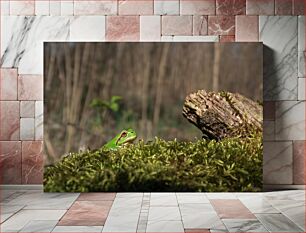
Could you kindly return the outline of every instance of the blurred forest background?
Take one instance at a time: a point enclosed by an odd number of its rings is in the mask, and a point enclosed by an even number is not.
[[[122,129],[133,128],[137,133],[139,139],[150,140],[157,136],[167,140],[193,140],[201,137],[201,132],[185,119],[182,115],[182,109],[185,97],[190,93],[202,89],[214,91],[224,90],[232,92],[238,92],[256,101],[262,101],[262,45],[258,43],[63,43],[53,42],[44,44],[44,95],[45,105],[44,134],[46,159],[45,164],[53,163],[66,153],[86,148],[94,149],[99,147],[119,133]]]

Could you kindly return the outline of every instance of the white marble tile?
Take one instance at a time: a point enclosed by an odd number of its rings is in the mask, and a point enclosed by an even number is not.
[[[105,16],[76,16],[71,19],[70,30],[70,41],[105,41]]]
[[[140,16],[140,41],[160,41],[161,37],[161,17],[159,16]]]
[[[47,0],[36,0],[35,3],[35,15],[39,16],[42,15],[50,15],[50,2]]]
[[[116,194],[116,199],[119,198],[141,198],[142,200],[143,194],[144,193],[137,193],[129,192],[131,193],[125,192],[121,192]],[[152,194],[153,196],[153,193]]]
[[[177,233],[184,232],[184,229],[181,221],[148,221],[146,232],[173,232]]]
[[[35,104],[35,140],[42,140],[43,138],[43,101],[36,101]]]
[[[305,230],[305,201],[287,200],[269,200],[270,203],[284,215],[297,225],[304,230]]]
[[[302,229],[300,228],[294,223],[282,214],[256,214],[256,216],[260,222],[264,225],[265,228],[271,232],[302,232]]]
[[[53,230],[52,232],[58,233],[59,232],[74,232],[72,233],[82,232],[87,233],[91,232],[98,233],[96,232],[101,232],[103,228],[103,226],[56,226]]]
[[[65,41],[69,39],[69,27],[70,17],[37,16],[33,17],[13,16],[3,16],[1,22],[1,32],[2,36],[1,41],[1,55],[3,62],[2,67],[18,67],[18,74],[43,74],[43,41]]]
[[[2,16],[7,15],[9,15],[10,11],[10,1],[8,0],[4,0],[6,1],[0,1],[1,7],[1,14]]]
[[[195,228],[210,229],[217,226],[218,225],[222,226],[221,222],[220,224],[220,219],[211,204],[180,204],[180,210],[182,217],[184,228],[188,229]],[[217,229],[221,229],[224,227],[219,227]]]
[[[280,191],[268,192],[263,194],[264,197],[269,200],[284,200],[301,201],[305,201],[305,190],[290,190],[286,191]]]
[[[305,78],[298,78],[298,100],[306,100],[305,95],[305,90],[306,86],[305,82]]]
[[[103,228],[103,232],[136,232],[140,213],[143,196],[143,193],[118,193],[117,194]]]
[[[58,220],[65,214],[66,210],[21,210],[6,221],[1,225],[1,230],[5,232],[16,231],[20,231],[29,221],[36,220]]]
[[[306,78],[305,77],[305,54],[306,56],[305,49],[305,16],[298,16],[298,77]]]
[[[263,168],[263,180],[265,184],[292,184],[293,180],[293,176],[292,171],[293,167],[292,160],[293,162],[292,153],[292,142],[290,141],[288,142],[265,142],[264,145]]]
[[[208,198],[209,199],[237,199],[237,196],[236,198],[235,193],[228,193],[224,192],[224,193],[213,192],[211,193],[206,193],[206,195]]]
[[[281,211],[277,210],[263,198],[246,197],[244,198],[240,198],[240,201],[253,213],[266,213],[264,214],[271,213],[281,213],[279,212]],[[258,232],[260,232],[259,230]]]
[[[1,223],[5,221],[13,215],[19,211],[25,206],[23,205],[14,205],[2,204],[0,205],[1,213],[0,218],[1,222],[0,220]]]
[[[165,206],[162,207],[158,206],[152,206],[154,207],[150,207],[149,212],[148,220],[151,221],[173,221],[177,220],[177,221],[181,220],[181,217],[179,207]]]
[[[56,1],[50,0],[50,15],[53,16],[60,16],[61,14],[61,1]]]
[[[118,11],[118,1],[116,0],[107,0],[101,1],[97,0],[95,1],[74,1],[74,15],[116,15]]]
[[[223,225],[220,219],[216,213],[214,212],[207,212],[205,213],[196,213],[198,214],[193,213],[193,215],[186,215],[182,214],[182,217],[184,228],[189,229],[193,228],[200,229],[221,229],[225,230],[225,228],[222,228],[222,224]]]
[[[219,37],[217,36],[162,36],[161,39],[161,41],[166,42],[219,42]]]
[[[72,0],[66,1],[67,0],[62,0],[61,3],[61,15],[64,16],[69,15],[73,15],[74,9],[73,11],[74,5],[73,6],[74,2]]]
[[[187,194],[181,193],[177,193],[177,199],[179,204],[184,203],[203,203],[210,203],[208,199],[204,193],[199,193],[191,194],[185,193]]]
[[[305,102],[299,101],[282,101],[276,103],[276,111],[275,130],[275,134],[276,140],[305,140]]]
[[[57,220],[34,220],[29,222],[22,228],[20,232],[51,232],[54,228],[58,222]]]
[[[257,220],[249,220],[231,219],[223,219],[223,222],[229,231],[230,232],[270,232]]]
[[[265,45],[264,50],[264,100],[297,100],[297,48],[298,44],[297,35],[297,16],[259,16],[260,40]]]
[[[20,121],[20,140],[34,140],[34,118],[21,118]]]
[[[175,193],[174,193],[167,195],[154,195],[153,192],[150,201],[150,206],[178,206],[177,198],[176,197]]]
[[[266,141],[274,141],[275,139],[275,121],[264,121],[263,124],[263,140]]]
[[[35,114],[34,116],[35,110],[35,101],[20,101],[20,117],[30,118],[34,118]]]
[[[32,210],[37,209],[48,209],[52,210],[55,209],[64,210],[69,208],[77,198],[80,195],[77,193],[44,193],[40,191],[41,192],[33,192],[25,193],[21,195],[7,203],[7,204],[14,205],[27,205],[23,208]]]
[[[179,15],[179,0],[155,0],[154,3],[154,14],[157,15]]]

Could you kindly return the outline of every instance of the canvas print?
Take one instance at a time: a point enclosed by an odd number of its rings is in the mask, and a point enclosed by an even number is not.
[[[262,43],[171,43],[167,42],[151,43],[112,42],[108,43],[79,43],[45,42],[44,47],[44,148],[45,154],[44,181],[44,191],[49,192],[105,192],[109,191],[124,192],[242,192],[262,191],[262,156],[263,150],[262,139],[263,135],[262,76]]]

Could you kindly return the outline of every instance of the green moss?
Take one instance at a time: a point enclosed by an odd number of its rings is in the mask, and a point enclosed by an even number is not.
[[[237,138],[227,139],[220,141],[199,140],[194,142],[189,142],[167,141],[157,138],[152,142],[146,144],[141,141],[134,145],[129,146],[116,151],[108,151],[104,149],[79,153],[72,153],[64,158],[55,165],[45,168],[44,185],[45,191],[52,192],[78,192],[101,191],[204,191],[208,192],[231,191],[260,191],[262,186],[262,136],[255,136],[251,138]]]

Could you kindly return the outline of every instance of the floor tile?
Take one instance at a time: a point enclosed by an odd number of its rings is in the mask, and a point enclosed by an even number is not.
[[[85,233],[93,232],[98,233],[96,232],[101,232],[103,228],[103,226],[56,226],[53,230],[52,232],[56,233],[67,232],[71,232],[76,233],[80,232]]]
[[[224,218],[231,219],[256,219],[254,215],[242,204],[240,200],[235,200],[227,199],[229,200],[223,199],[212,199],[214,200],[210,200],[213,206],[221,219],[226,219]]]
[[[113,201],[115,199],[116,195],[116,193],[81,193],[77,200],[80,201]]]
[[[229,231],[230,232],[270,232],[257,220],[248,220],[230,219],[223,219],[223,222]]]
[[[143,193],[117,193],[116,196],[116,198],[129,198],[142,197],[143,195]]]
[[[56,220],[51,221],[51,220],[35,220],[31,221],[26,225],[22,228],[20,232],[51,232],[54,228],[56,225],[58,221]]]
[[[73,203],[77,198],[80,195],[77,193],[43,193],[42,191],[36,192],[38,191],[30,191],[32,192],[27,192],[23,194],[9,202],[8,203],[8,204],[17,205],[26,205],[25,209],[68,209]]]
[[[151,195],[150,204],[150,206],[177,206],[178,204],[177,199],[175,193],[171,193],[173,194],[163,195],[157,195],[155,194]]]
[[[105,222],[112,204],[112,201],[76,201],[71,207],[57,225],[66,226],[82,226],[86,225],[91,226],[95,226],[104,225]]]
[[[287,217],[297,225],[304,230],[305,230],[305,203],[304,201],[286,200],[270,200],[270,203],[284,215]]]
[[[22,210],[17,213],[4,222],[1,226],[1,230],[4,232],[17,231],[21,230],[23,227],[31,221],[36,220],[58,220],[65,214],[66,210]]]
[[[136,232],[141,208],[142,200],[142,195],[140,196],[125,198],[116,198],[109,213],[108,217],[103,228],[103,232]]]
[[[185,229],[197,229],[201,228],[208,229],[218,229],[223,227],[216,227],[218,226],[222,226],[222,223],[220,219],[216,213],[214,212],[209,212],[201,213],[195,212],[191,215],[192,214],[186,214],[186,212],[182,212],[182,216],[183,224]]]
[[[284,191],[268,192],[263,194],[264,197],[269,200],[296,200],[305,201],[305,190],[291,190],[289,191]]]
[[[197,193],[193,194],[187,193],[185,194],[181,193],[177,193],[177,199],[179,203],[210,203],[208,199],[204,193]]]
[[[206,195],[208,198],[209,199],[237,199],[237,198],[234,193],[219,193],[215,192],[213,193],[206,193]]]
[[[303,232],[301,228],[300,228],[290,220],[288,218],[281,214],[256,214],[256,216],[260,222],[264,225],[265,228],[272,232]]]
[[[181,220],[181,217],[180,212],[178,207],[150,207],[149,212],[148,220],[151,221],[166,221],[177,220]]]
[[[0,208],[1,212],[0,216],[1,218],[1,223],[3,222],[16,213],[21,210],[24,206],[25,205],[13,205],[1,204]]]
[[[185,233],[210,233],[210,230],[208,229],[204,229],[198,228],[200,229],[184,229],[185,231]]]
[[[172,232],[179,233],[184,232],[184,229],[181,221],[149,221],[147,227],[146,231],[147,233],[154,232]]]
[[[254,198],[247,197],[249,198],[240,198],[240,201],[253,213],[280,213],[280,211],[275,209],[272,205],[268,203],[265,199],[261,198]]]

